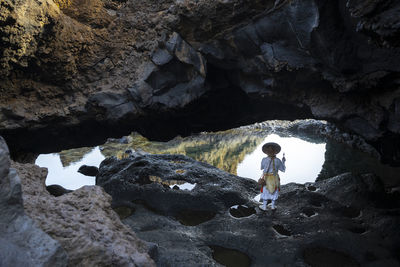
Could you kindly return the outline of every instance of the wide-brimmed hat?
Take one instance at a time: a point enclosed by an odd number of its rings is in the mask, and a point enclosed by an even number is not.
[[[267,149],[271,148],[273,150],[274,154],[278,154],[281,150],[281,149],[280,145],[274,142],[270,142],[265,144],[262,146],[262,150],[266,155],[267,153]]]

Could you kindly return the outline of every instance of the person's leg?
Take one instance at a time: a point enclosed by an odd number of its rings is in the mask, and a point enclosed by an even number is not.
[[[273,200],[272,198],[271,205],[271,209],[276,209],[275,202],[274,198]]]
[[[263,199],[263,209],[266,210],[267,206],[267,200],[265,199]]]

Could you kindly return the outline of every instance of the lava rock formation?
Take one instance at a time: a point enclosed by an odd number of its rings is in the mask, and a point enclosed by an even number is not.
[[[258,193],[256,181],[232,175],[208,165],[180,155],[140,155],[135,153],[129,158],[120,160],[109,158],[102,162],[96,182],[112,195],[114,209],[124,207],[134,211],[128,216],[124,217],[123,222],[131,227],[141,239],[157,244],[157,252],[153,257],[159,266],[201,265],[218,266],[219,257],[214,256],[221,249],[225,249],[229,255],[240,253],[246,257],[252,266],[263,266],[267,265],[282,266],[287,265],[294,266],[323,266],[328,262],[336,266],[363,266],[374,265],[397,266],[399,262],[398,254],[400,237],[397,228],[399,221],[399,196],[386,194],[380,181],[376,176],[370,174],[356,175],[345,173],[326,180],[304,185],[290,183],[282,186],[277,211],[262,212],[254,198]],[[192,190],[173,190],[173,184],[184,182],[196,184]],[[233,216],[232,209],[239,209],[248,210],[247,215],[243,212],[238,216]]]
[[[309,118],[326,119],[349,131],[360,135],[376,148],[384,162],[400,166],[400,143],[399,38],[399,1],[366,1],[351,0],[329,1],[315,0],[275,1],[220,0],[181,1],[97,0],[83,2],[78,0],[65,1],[37,0],[29,2],[29,11],[26,13],[28,2],[6,0],[1,3],[0,30],[1,39],[0,122],[0,134],[6,138],[15,158],[26,152],[46,152],[103,142],[106,137],[123,135],[135,130],[152,139],[164,140],[198,131],[219,129],[273,119],[294,119]]]

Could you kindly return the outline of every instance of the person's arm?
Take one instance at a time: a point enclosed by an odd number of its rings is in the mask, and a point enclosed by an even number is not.
[[[263,158],[261,162],[261,169],[262,171],[265,167],[265,158]]]
[[[282,161],[278,158],[277,158],[279,162],[278,166],[278,170],[283,171],[281,172],[285,172],[286,168],[285,163],[286,160],[284,156],[282,159]]]

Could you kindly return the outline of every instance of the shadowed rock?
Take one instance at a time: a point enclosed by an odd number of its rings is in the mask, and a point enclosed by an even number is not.
[[[319,266],[321,258],[338,258],[336,263],[365,264],[369,262],[363,255],[372,250],[380,252],[375,254],[377,264],[382,264],[398,262],[394,249],[400,238],[397,227],[400,222],[397,210],[377,208],[386,192],[365,185],[374,184],[370,175],[357,176],[347,173],[312,184],[319,190],[311,192],[306,186],[293,183],[281,186],[281,195],[277,202],[278,209],[274,211],[258,212],[259,203],[253,200],[258,193],[256,181],[231,175],[208,165],[181,155],[145,155],[133,153],[130,158],[123,159],[109,158],[101,163],[96,182],[113,196],[113,205],[117,207],[126,203],[133,203],[136,212],[124,219],[125,223],[146,241],[158,244],[159,250],[157,264],[174,266],[187,265],[200,265],[215,266],[219,263],[224,264],[232,264],[215,257],[215,250],[208,250],[209,245],[224,248],[219,252],[229,258],[231,251],[251,259],[251,265],[264,266],[266,262],[274,266],[288,266],[309,264]],[[173,180],[183,180],[197,185],[192,190],[175,190],[162,184]],[[237,218],[231,215],[233,204],[248,207],[248,211],[258,211],[255,215]],[[150,183],[141,183],[145,176]],[[375,194],[376,198],[370,198],[370,194]],[[177,173],[177,169],[185,171]],[[368,231],[362,231],[368,227]]]
[[[322,247],[317,247],[313,248],[309,248],[305,249],[303,256],[306,263],[312,266],[325,266],[329,267],[340,266],[345,266],[352,267],[361,266],[354,259],[345,253],[326,248]]]
[[[98,167],[94,166],[92,166],[82,165],[78,170],[78,172],[84,174],[82,175],[91,176],[96,176],[98,173]]]
[[[68,258],[66,253],[58,241],[53,239],[39,228],[33,220],[25,214],[22,196],[21,182],[16,170],[10,167],[10,162],[8,148],[2,137],[0,137],[0,209],[1,213],[0,220],[0,266],[68,266]]]
[[[274,1],[172,1],[100,1],[52,1],[42,0],[35,2],[6,0],[0,19],[0,33],[2,40],[1,61],[0,132],[8,141],[16,158],[27,152],[41,153],[59,151],[66,148],[103,143],[107,137],[118,137],[136,130],[151,139],[163,140],[206,130],[218,130],[265,120],[279,119],[324,118],[364,138],[380,153],[383,162],[399,166],[400,141],[400,101],[398,93],[399,62],[399,3],[395,1],[330,1],[316,0]],[[25,12],[28,4],[30,12]]]
[[[219,263],[225,266],[230,267],[247,267],[251,266],[251,259],[245,254],[239,251],[232,249],[222,247],[218,246],[210,246],[210,247],[213,251],[212,255],[215,260]]]
[[[52,195],[56,197],[58,197],[65,194],[72,192],[74,190],[69,190],[59,185],[48,185],[50,186],[46,186],[46,190]]]

